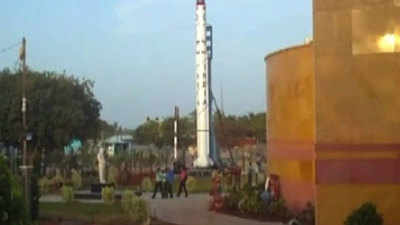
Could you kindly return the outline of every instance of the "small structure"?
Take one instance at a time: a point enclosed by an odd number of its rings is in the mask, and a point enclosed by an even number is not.
[[[130,150],[134,147],[133,137],[130,135],[116,135],[106,139],[104,143],[108,154],[109,156],[113,156],[122,152],[126,152]]]

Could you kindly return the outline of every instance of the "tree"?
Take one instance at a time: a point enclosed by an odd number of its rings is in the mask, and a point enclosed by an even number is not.
[[[255,114],[250,112],[248,115],[238,116],[230,115],[226,116],[221,114],[220,116],[216,116],[215,120],[216,134],[218,142],[225,148],[231,148],[240,144],[240,141],[246,138],[254,138],[260,143],[265,143],[266,139],[266,117],[265,113],[259,113]]]
[[[28,70],[26,83],[28,104],[26,113],[28,129],[33,135],[32,141],[29,142],[29,149],[34,151],[43,150],[47,153],[54,150],[63,151],[64,146],[70,143],[71,140],[78,139],[84,142],[88,139],[96,139],[99,135],[101,103],[95,98],[93,91],[94,84],[91,80],[81,79],[52,72],[40,72]],[[10,144],[18,144],[25,136],[22,128],[21,101],[21,83],[22,73],[19,71],[12,72],[7,69],[0,71],[0,122],[0,141]]]
[[[137,128],[134,133],[134,140],[135,140],[137,144],[144,145],[149,145],[154,144],[158,146],[161,144],[160,131],[159,133],[160,125],[159,121],[148,118],[145,122],[138,127]]]
[[[234,157],[231,151],[235,146],[240,146],[244,141],[253,140],[258,143],[265,143],[266,139],[266,121],[264,112],[258,113],[251,113],[239,116],[231,115],[226,116],[217,110],[214,121],[215,131],[218,144],[225,150],[229,150],[232,161]],[[159,150],[157,153],[160,163],[164,164],[169,159],[167,158],[171,155],[170,150],[173,145],[174,135],[174,117],[168,117],[161,120],[157,119],[152,119],[148,117],[144,123],[137,127],[137,128],[133,133],[134,139],[138,144],[147,145],[154,144]],[[195,145],[196,141],[196,113],[194,112],[179,119],[178,134],[178,140],[180,150],[188,148],[191,145]]]
[[[196,144],[196,120],[195,115],[191,114],[188,114],[190,115],[184,117],[179,120],[179,147],[181,148],[185,148],[185,149],[192,145]]]
[[[266,113],[264,112],[260,112],[262,113],[250,114],[249,115],[250,123],[250,127],[252,134],[257,140],[257,142],[262,143],[266,143]]]
[[[99,119],[100,134],[101,138],[103,138],[105,139],[110,137],[116,134],[117,132],[116,128],[115,128],[114,124],[110,125],[107,121]]]

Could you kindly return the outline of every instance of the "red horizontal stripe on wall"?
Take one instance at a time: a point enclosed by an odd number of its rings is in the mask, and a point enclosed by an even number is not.
[[[400,184],[400,159],[330,159],[326,160],[316,160],[316,183],[319,184]]]
[[[316,151],[399,151],[400,153],[400,144],[397,143],[393,144],[337,144],[321,143],[317,143],[315,147]]]
[[[268,157],[271,159],[275,158],[279,159],[296,160],[311,160],[315,159],[315,147],[314,143],[294,142],[287,143],[285,142],[276,142],[272,141],[268,143],[268,147],[267,149],[268,153]]]

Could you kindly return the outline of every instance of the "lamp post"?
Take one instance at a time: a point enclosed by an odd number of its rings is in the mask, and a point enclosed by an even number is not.
[[[176,162],[178,158],[178,128],[179,114],[179,110],[178,106],[175,106],[174,117],[175,117],[174,120],[174,161]]]
[[[22,114],[23,138],[23,164],[20,168],[22,169],[24,177],[24,192],[26,211],[30,221],[31,209],[30,199],[31,201],[30,194],[30,186],[29,171],[33,166],[28,166],[27,147],[27,131],[28,131],[26,115],[27,102],[26,93],[26,77],[27,73],[26,62],[26,41],[25,36],[22,40],[22,46],[20,50],[20,54],[19,57],[22,63],[22,106],[21,110]]]

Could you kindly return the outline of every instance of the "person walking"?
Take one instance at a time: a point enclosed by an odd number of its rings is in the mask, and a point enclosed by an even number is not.
[[[161,179],[162,185],[161,191],[162,197],[163,198],[168,198],[167,187],[167,170],[165,167],[162,171]]]
[[[154,199],[155,198],[158,191],[160,189],[161,194],[162,192],[162,172],[160,168],[157,168],[156,175],[155,179],[156,181],[153,194],[152,198]]]
[[[182,189],[183,189],[185,193],[185,197],[188,197],[188,194],[186,186],[186,181],[188,176],[187,173],[187,169],[184,167],[183,167],[180,173],[180,179],[179,190],[177,195],[179,198],[182,191]]]
[[[170,198],[173,198],[173,192],[172,188],[173,190],[174,178],[174,172],[173,168],[169,168],[169,170],[168,170],[166,178],[167,182],[167,190],[170,196]]]
[[[251,160],[248,165],[248,184],[250,187],[253,186],[253,171],[254,173],[253,169],[253,166]]]

